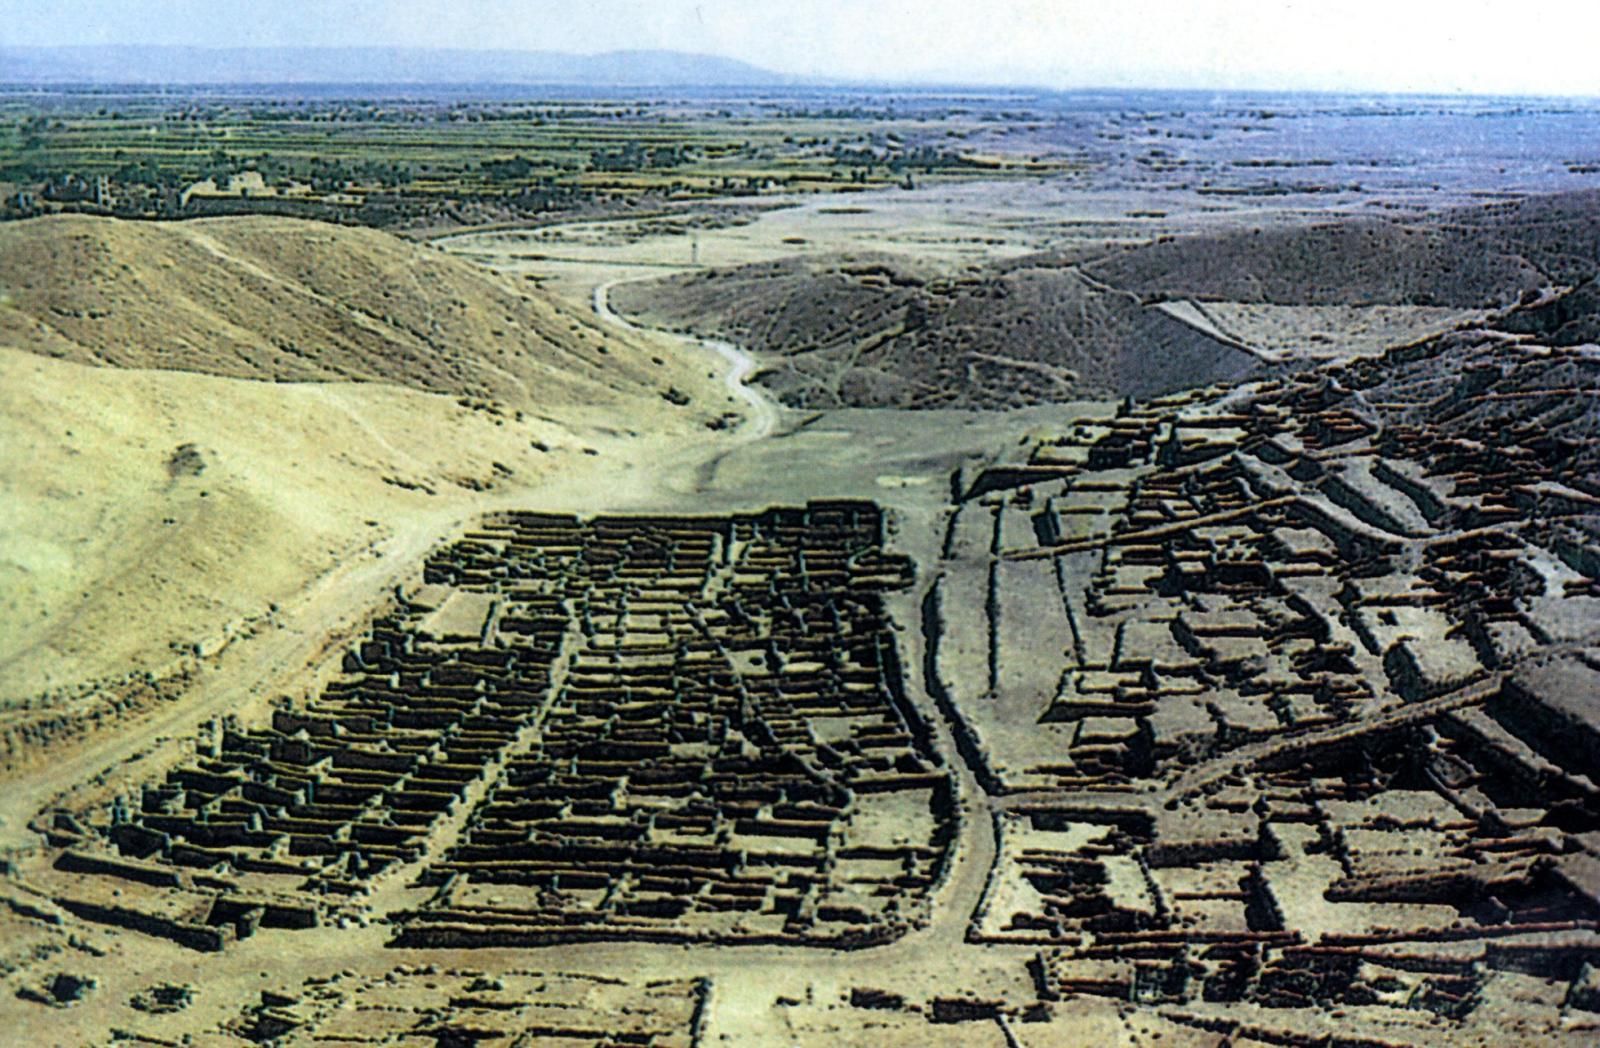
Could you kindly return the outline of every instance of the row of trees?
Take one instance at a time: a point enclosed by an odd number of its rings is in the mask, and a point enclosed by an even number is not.
[[[635,141],[629,141],[616,150],[597,149],[591,153],[590,166],[592,170],[613,172],[620,171],[637,171],[653,169],[668,169],[680,166],[693,158],[693,150],[681,144],[666,146],[646,147]]]
[[[881,151],[868,147],[855,148],[837,146],[831,151],[834,163],[841,166],[862,166],[870,171],[874,167],[883,167],[896,176],[916,169],[930,174],[939,169],[964,168],[969,162],[959,154],[929,146],[923,146],[907,150],[886,149]]]

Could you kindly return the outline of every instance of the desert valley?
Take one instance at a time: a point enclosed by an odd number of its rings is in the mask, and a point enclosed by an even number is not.
[[[0,1017],[30,1045],[1313,1045],[1587,1045],[1600,1037],[1600,163],[1600,106],[1522,99],[854,90],[765,85],[675,92],[32,88],[2,93],[0,264]]]

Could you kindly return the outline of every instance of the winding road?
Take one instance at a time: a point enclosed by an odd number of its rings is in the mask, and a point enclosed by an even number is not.
[[[723,379],[729,392],[744,401],[749,409],[746,421],[741,426],[740,435],[747,440],[756,440],[771,434],[777,424],[778,412],[771,400],[757,388],[747,384],[746,379],[756,371],[758,364],[748,353],[732,343],[642,328],[616,313],[609,304],[609,295],[612,288],[622,283],[659,278],[659,274],[652,274],[614,279],[596,286],[593,295],[593,309],[597,317],[604,322],[632,334],[656,338],[671,338],[702,347],[716,353],[730,366]]]

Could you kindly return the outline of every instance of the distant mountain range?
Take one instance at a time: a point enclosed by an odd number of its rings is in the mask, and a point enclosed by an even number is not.
[[[229,48],[123,45],[0,47],[0,83],[201,84],[360,83],[461,84],[536,84],[601,86],[765,86],[797,83],[797,79],[723,57],[672,51],[620,51],[590,55],[540,51],[491,51],[378,47],[329,48],[295,47]]]

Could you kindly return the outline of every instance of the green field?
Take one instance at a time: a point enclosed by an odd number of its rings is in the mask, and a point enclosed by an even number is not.
[[[28,93],[0,95],[0,174],[11,214],[69,205],[151,217],[244,210],[322,209],[379,225],[421,221],[452,210],[491,220],[627,202],[803,192],[849,192],[871,187],[1066,172],[1082,166],[1071,156],[998,156],[968,143],[985,130],[985,111],[928,105],[913,111],[816,109],[770,102],[597,101],[509,102],[227,99],[158,93],[124,95]]]

